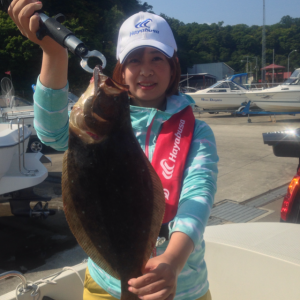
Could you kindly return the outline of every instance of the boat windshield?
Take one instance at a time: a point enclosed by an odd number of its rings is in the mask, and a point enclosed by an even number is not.
[[[207,91],[212,93],[217,92],[226,92],[228,91],[223,89],[230,89],[232,91],[239,91],[245,89],[245,88],[231,81],[218,81],[218,82],[211,86],[209,91]]]
[[[227,92],[227,88],[228,89],[230,88],[227,82],[225,81],[222,81],[218,82],[209,88],[211,89],[206,92],[208,93],[214,93]]]
[[[229,85],[231,90],[234,91],[239,91],[243,89],[245,89],[245,88],[232,82],[228,82]]]
[[[298,70],[295,70],[292,74],[289,79],[288,79],[282,84],[285,85],[300,85],[300,69],[296,69]]]
[[[209,87],[209,88],[213,88],[217,86],[221,83],[223,83],[221,81],[217,81],[216,83]]]

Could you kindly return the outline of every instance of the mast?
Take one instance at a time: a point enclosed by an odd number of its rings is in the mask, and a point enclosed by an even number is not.
[[[263,0],[263,20],[262,37],[262,68],[264,68],[266,64],[266,44],[265,27],[265,0]],[[261,70],[261,81],[264,82],[265,80],[265,70]]]

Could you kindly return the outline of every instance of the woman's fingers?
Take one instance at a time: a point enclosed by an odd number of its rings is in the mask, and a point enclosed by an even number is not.
[[[142,295],[138,295],[139,298],[145,300],[167,300],[165,299],[172,300],[174,298],[173,294],[170,294],[170,289],[166,288],[152,294],[148,294],[143,296]]]
[[[137,288],[133,286],[129,287],[129,291],[140,296],[148,295],[156,293],[161,290],[165,289],[167,285],[166,284],[165,280],[161,279],[162,280],[156,281],[154,282],[145,286],[138,288]]]
[[[8,11],[8,12],[10,16],[16,24],[17,22],[18,24],[18,19],[20,12],[23,8],[25,6],[33,2],[36,2],[33,0],[13,0],[10,5]]]
[[[29,38],[35,42],[37,41],[35,34],[39,27],[38,16],[34,16],[34,12],[42,8],[42,3],[34,0],[13,0],[9,7],[8,12],[10,16],[17,26],[23,35]],[[33,15],[33,19],[32,18]]]
[[[19,0],[13,0],[9,6],[8,9],[8,14],[9,14],[11,18],[13,18],[13,14],[15,5],[16,5]]]
[[[23,32],[21,27],[20,29],[20,25],[18,21],[18,15],[22,7],[20,7],[20,5],[19,0],[13,0],[9,6],[8,11],[8,13],[9,15],[16,25],[23,35]]]
[[[33,23],[30,27],[30,25],[31,19],[34,14],[34,12],[41,9],[42,8],[42,4],[41,2],[37,2],[35,3],[31,3],[23,7],[18,16],[18,20],[21,28],[26,32],[27,37],[32,36],[33,36],[32,34],[34,33],[34,37],[36,32],[39,27],[39,26],[36,28],[38,16],[35,15],[34,18]],[[34,29],[36,29],[35,31],[31,31],[31,27]]]
[[[174,294],[170,294],[165,300],[173,300],[174,298]]]
[[[176,291],[176,283],[171,273],[165,275],[164,272],[156,272],[160,270],[155,269],[148,273],[138,278],[129,280],[129,285],[130,283],[129,291],[135,294],[142,299],[149,300],[170,300],[174,298],[174,287]]]
[[[39,25],[40,18],[38,14],[36,13],[30,18],[29,27],[29,28],[31,32],[36,33],[38,31],[40,24]]]
[[[158,273],[152,272],[151,272],[135,279],[131,279],[128,284],[137,289],[148,285],[161,279],[163,278],[157,274]]]

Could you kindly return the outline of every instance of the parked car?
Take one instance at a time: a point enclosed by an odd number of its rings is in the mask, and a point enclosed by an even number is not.
[[[291,181],[288,187],[287,192],[283,200],[281,211],[281,222],[296,223],[300,224],[300,187],[299,189],[300,181],[300,127],[295,130],[291,130],[276,132],[263,133],[263,137],[264,143],[269,145],[273,147],[273,151],[275,156],[282,157],[295,157],[299,158],[299,162],[297,172]]]

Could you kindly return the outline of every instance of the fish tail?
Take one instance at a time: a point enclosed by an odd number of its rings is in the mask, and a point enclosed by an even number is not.
[[[130,278],[121,280],[121,296],[120,300],[140,300],[140,299],[137,295],[132,293],[129,291],[128,290],[129,285],[128,284],[128,280],[131,278],[135,278],[139,276],[130,276]],[[138,275],[141,276],[141,275],[142,274]]]

